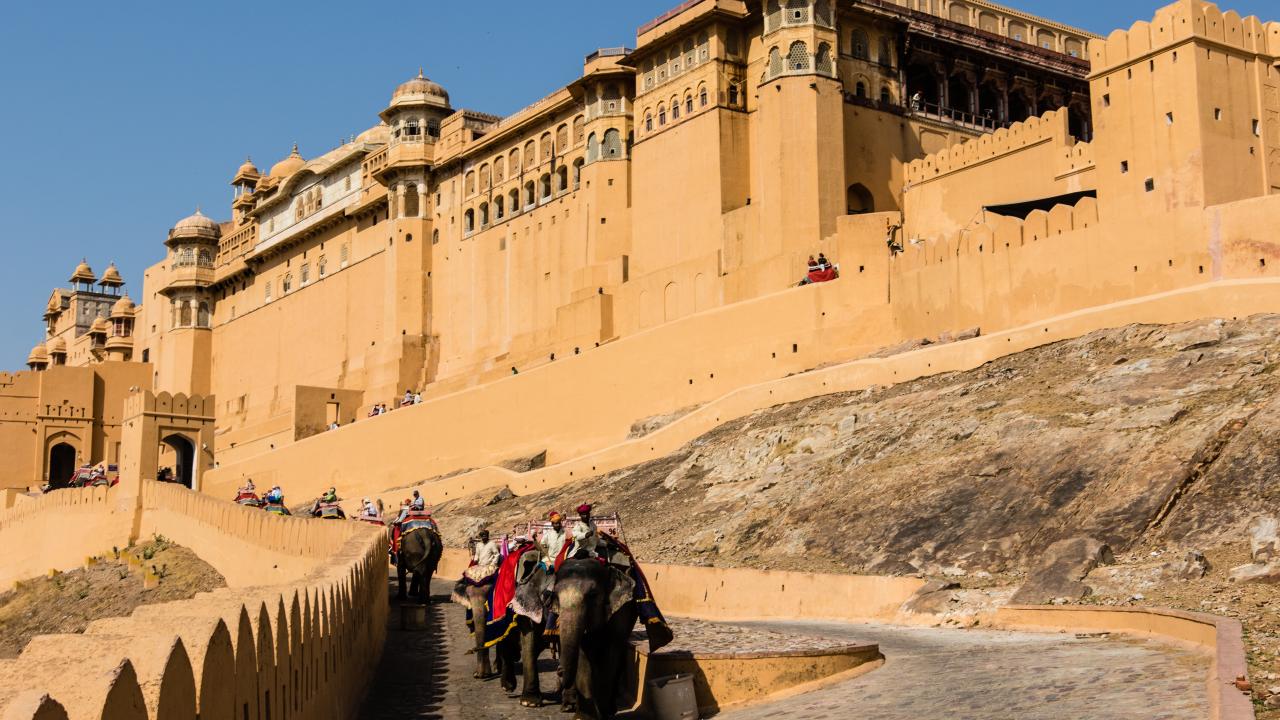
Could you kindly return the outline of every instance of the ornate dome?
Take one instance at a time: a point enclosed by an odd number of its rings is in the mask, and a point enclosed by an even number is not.
[[[388,140],[390,136],[390,127],[384,122],[365,130],[356,137],[356,143],[380,143],[385,144]]]
[[[393,93],[388,110],[406,105],[420,105],[425,104],[449,109],[449,96],[446,90],[440,85],[426,78],[420,69],[418,75],[397,87]]]
[[[131,317],[135,314],[136,306],[129,296],[126,294],[116,301],[111,310],[111,319],[120,318]]]
[[[305,159],[299,154],[297,144],[295,143],[289,156],[272,166],[269,176],[273,178],[282,179],[295,173],[305,165]]]
[[[248,156],[245,161],[239,168],[237,172],[237,176],[246,175],[259,175],[261,174]]]
[[[198,208],[194,214],[177,222],[168,235],[171,240],[182,238],[204,239],[217,241],[221,234],[219,223],[204,215]]]
[[[106,319],[97,316],[90,327],[89,332],[92,334],[105,334],[109,331],[109,326]]]
[[[73,274],[70,279],[71,283],[83,282],[90,283],[96,282],[97,278],[88,264],[86,260],[82,259],[81,263],[77,266]]]
[[[47,364],[49,359],[47,347],[42,343],[36,345],[31,351],[27,360],[27,365]]]
[[[120,286],[125,283],[115,264],[111,263],[107,268],[98,283],[104,286]]]
[[[54,339],[47,344],[47,350],[50,355],[57,354],[66,354],[67,350],[66,342],[63,338],[59,337]]]

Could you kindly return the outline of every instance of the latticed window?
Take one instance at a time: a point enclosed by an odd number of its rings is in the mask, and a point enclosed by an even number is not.
[[[824,42],[819,47],[816,59],[816,71],[821,74],[831,75],[833,72],[833,67],[830,46]]]
[[[545,133],[541,138],[541,150],[542,160],[545,162],[551,158],[553,150],[552,137],[551,133]]]
[[[826,27],[834,27],[834,19],[832,13],[832,5],[830,0],[817,0],[814,7],[815,22]]]
[[[512,149],[509,155],[509,160],[510,172],[513,177],[519,173],[521,165],[520,162],[520,153],[518,149]]]
[[[317,262],[317,271],[318,277],[322,278],[326,276],[327,272],[327,261],[326,257],[322,255]]]
[[[692,67],[696,62],[696,54],[693,39],[690,38],[685,41],[683,48],[683,54],[684,58],[683,62],[685,67],[688,68]]]
[[[600,150],[598,136],[593,132],[589,137],[587,143],[587,162],[594,162],[598,160]],[[650,130],[652,128],[652,119],[650,116],[648,124]]]
[[[698,45],[698,56],[701,61],[707,61],[709,58],[709,37],[704,33],[699,36],[697,43]]]
[[[787,63],[788,70],[793,71],[804,71],[810,69],[810,56],[806,44],[801,41],[797,41],[791,44],[788,54]]]
[[[782,12],[779,6],[778,0],[768,0],[766,7],[764,25],[765,23],[765,32],[768,33],[778,29],[781,25]]]
[[[340,269],[346,268],[349,262],[349,245],[345,244],[340,247]]]
[[[563,152],[570,146],[569,141],[569,130],[567,125],[562,125],[557,129],[556,144],[558,151]]]
[[[287,293],[291,292],[293,285],[293,279],[291,274],[286,274],[282,282],[282,293]]]
[[[892,49],[888,37],[882,37],[879,42],[878,62],[882,65],[888,67],[893,67],[893,62]]]
[[[482,190],[486,190],[491,187],[491,171],[489,166],[486,164],[481,166],[480,173],[480,187]]]
[[[616,129],[610,129],[604,134],[603,151],[603,157],[606,159],[617,159],[622,157],[623,151],[621,136],[620,131]]]
[[[300,269],[300,279],[302,284],[305,285],[310,282],[310,267],[309,263],[304,263]]]
[[[788,0],[784,14],[784,21],[789,24],[801,24],[809,22],[810,18],[810,9],[808,4],[809,0]]]
[[[267,280],[264,286],[264,298],[266,302],[272,301],[273,297],[273,281]]]
[[[580,144],[584,141],[585,133],[585,120],[582,116],[578,116],[573,122],[573,127],[574,145]]]
[[[770,50],[769,56],[768,75],[771,77],[779,75],[783,72],[783,61],[779,49],[775,47]]]
[[[850,53],[854,58],[866,61],[870,61],[869,52],[869,39],[866,32],[856,28],[851,34],[851,42]]]

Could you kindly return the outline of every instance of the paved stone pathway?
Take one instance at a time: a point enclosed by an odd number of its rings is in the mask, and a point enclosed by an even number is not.
[[[1210,716],[1205,679],[1209,659],[1191,651],[1152,642],[1128,639],[1076,639],[1073,635],[921,629],[894,626],[791,622],[748,624],[780,632],[799,632],[878,643],[887,661],[881,668],[854,680],[789,699],[720,715],[721,720],[759,720],[777,718],[816,720],[869,716],[881,720],[916,720],[935,717],[956,720],[1060,720],[1070,718],[1097,720],[1204,720]]]
[[[895,626],[800,622],[743,623],[747,627],[787,636],[805,645],[813,637],[852,643],[877,642],[888,659],[883,667],[859,678],[788,699],[719,715],[720,720],[815,720],[872,717],[882,720],[915,720],[941,718],[957,720],[1057,720],[1068,717],[1095,720],[1203,720],[1209,716],[1205,680],[1208,658],[1186,650],[1149,642],[1124,639],[1076,639],[1073,635],[921,629]],[[390,608],[388,641],[377,679],[360,717],[364,720],[423,718],[430,720],[548,720],[562,717],[556,697],[555,665],[545,653],[540,668],[547,705],[538,710],[520,708],[516,697],[505,694],[495,681],[473,680],[474,656],[465,653],[471,645],[463,624],[464,609],[447,601],[449,582],[434,582],[429,631],[401,632],[399,605]]]

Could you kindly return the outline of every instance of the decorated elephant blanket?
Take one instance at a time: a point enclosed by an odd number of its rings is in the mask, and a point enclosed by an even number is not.
[[[625,570],[634,582],[633,594],[639,618],[646,628],[651,652],[654,652],[670,643],[674,637],[672,632],[656,603],[650,586],[640,566],[627,546],[615,537],[605,534],[601,539],[609,547],[609,562]]]
[[[484,646],[490,647],[502,641],[515,627],[515,615],[509,608],[515,596],[517,581],[517,569],[521,556],[537,547],[531,543],[526,543],[513,550],[504,558],[497,571],[496,577],[486,599],[485,608],[485,617]],[[474,632],[474,621],[472,609],[468,607],[466,614],[466,621],[468,629]],[[464,582],[470,581],[464,574]],[[478,585],[485,583],[471,583]]]

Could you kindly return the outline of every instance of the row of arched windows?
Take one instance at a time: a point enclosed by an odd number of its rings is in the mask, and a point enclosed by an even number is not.
[[[870,99],[869,92],[870,85],[866,78],[859,78],[855,85],[854,96],[861,99]],[[887,84],[882,84],[880,89],[879,100],[882,104],[887,105],[892,104],[893,100],[892,96],[892,92]]]
[[[570,148],[575,147],[584,142],[585,126],[585,116],[579,115],[570,123],[561,123],[554,132],[548,131],[543,133],[538,140],[529,139],[522,148],[513,148],[506,156],[500,155],[480,165],[479,169],[468,171],[464,177],[464,197],[470,197],[493,187],[519,175],[522,167],[528,170],[540,163],[549,163],[554,156],[566,154]]]
[[[585,163],[583,157],[573,160],[572,167],[560,165],[554,173],[543,173],[537,181],[529,180],[520,188],[513,188],[507,194],[498,193],[489,200],[482,202],[475,208],[468,208],[463,215],[464,236],[487,229],[490,225],[536,207],[558,195],[580,187],[582,169]]]
[[[592,163],[602,160],[616,160],[625,158],[623,142],[620,130],[612,128],[605,131],[602,141],[598,140],[596,132],[588,136],[586,163]]]
[[[659,51],[656,57],[646,60],[641,70],[644,79],[643,83],[646,91],[664,83],[668,80],[684,73],[710,59],[710,47],[708,35],[704,32],[695,38],[685,38],[683,43],[672,44],[665,52]]]
[[[647,108],[644,112],[644,126],[646,132],[652,132],[657,127],[665,126],[669,121],[674,122],[680,119],[682,115],[686,116],[691,115],[697,110],[705,108],[710,105],[709,91],[705,83],[699,85],[696,93],[690,88],[686,88],[683,97],[672,95],[669,101],[659,102],[656,108],[656,114],[654,108]]]
[[[808,47],[803,41],[795,41],[789,46],[785,58],[779,46],[770,49],[767,68],[763,80],[767,80],[784,75],[814,72],[831,77],[835,77],[835,66],[832,58],[830,45],[824,42],[820,44],[816,55],[810,55]]]
[[[868,34],[864,29],[854,28],[849,36],[848,54],[856,59],[868,62],[874,61],[886,67],[893,67],[895,63],[892,43],[887,36],[879,36],[876,57],[871,57],[871,42]]]
[[[299,221],[304,218],[320,210],[323,203],[322,190],[319,184],[317,184],[300,195],[295,200],[295,222]]]

